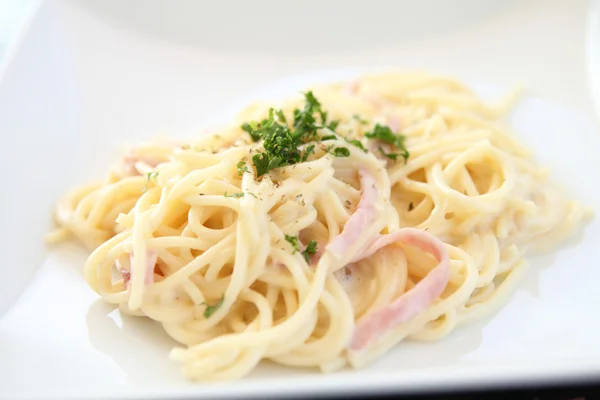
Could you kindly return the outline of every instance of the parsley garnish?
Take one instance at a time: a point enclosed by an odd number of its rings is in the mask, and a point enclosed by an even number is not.
[[[295,109],[293,113],[293,121],[290,127],[281,110],[275,111],[272,107],[269,111],[269,117],[260,122],[254,121],[242,124],[241,129],[247,132],[255,142],[263,140],[264,152],[260,152],[252,157],[253,163],[256,169],[257,178],[276,168],[292,165],[306,160],[315,147],[308,146],[303,156],[298,148],[302,144],[319,139],[317,133],[318,129],[326,127],[334,131],[340,121],[332,121],[326,126],[327,112],[323,111],[320,104],[311,91],[304,93],[305,105],[303,109]],[[320,117],[320,123],[316,121]],[[343,155],[343,151],[338,153]]]
[[[350,151],[345,147],[337,147],[339,148],[335,148],[332,154],[337,157],[346,157],[350,156]]]
[[[244,161],[240,161],[237,165],[237,169],[238,175],[242,176],[244,172],[249,172],[248,167],[247,169],[246,162]]]
[[[333,155],[336,157],[347,157],[350,155],[350,151],[347,148],[343,147],[339,147],[334,149],[334,145],[329,145],[323,150],[328,153]]]
[[[289,242],[292,246],[294,249],[294,253],[297,251],[299,251],[299,247],[298,236],[287,235],[286,233],[285,238],[285,240]]]
[[[364,119],[359,115],[357,114],[353,114],[352,117],[353,119],[357,120],[360,124],[364,125],[368,124],[368,121]]]
[[[361,141],[357,139],[349,139],[345,138],[346,142],[347,142],[359,148],[364,152],[366,153],[367,151],[367,149],[366,149]]]
[[[316,130],[320,127],[325,124],[327,117],[327,113],[321,109],[321,105],[312,92],[313,91],[309,91],[304,94],[306,103],[304,108],[302,111],[298,109],[294,110],[294,119],[293,126],[295,130],[293,134],[297,137],[304,137],[309,140],[316,139]],[[317,125],[314,113],[319,114],[321,121],[321,125]]]
[[[311,240],[306,247],[301,253],[308,264],[309,260],[310,262],[310,257],[316,253],[317,249],[317,241]],[[298,236],[294,236],[285,234],[285,240],[291,244],[294,249],[294,255],[299,249],[299,241]]]
[[[310,257],[316,253],[317,249],[317,242],[313,240],[311,240],[308,244],[306,248],[302,253],[307,263],[309,263],[310,259]]]
[[[404,142],[406,137],[404,135],[398,134],[393,133],[390,127],[376,124],[373,131],[365,133],[365,137],[372,139],[378,139],[384,142],[394,145],[401,153],[386,153],[382,151],[381,147],[379,148],[383,155],[391,159],[396,160],[398,156],[402,156],[406,162],[410,155],[409,151],[406,148]]]
[[[142,194],[143,193],[147,190],[148,184],[149,182],[153,180],[157,177],[159,173],[155,171],[153,171],[147,173],[147,177],[146,181],[142,190]]]
[[[301,160],[303,162],[305,162],[310,154],[314,153],[314,151],[315,145],[310,145],[308,146],[307,146]]]
[[[257,176],[261,176],[273,169],[296,163],[300,161],[301,157],[298,148],[298,138],[294,137],[287,124],[285,125],[281,124],[274,119],[274,111],[271,107],[269,111],[269,120],[264,120],[259,124],[254,121],[249,124],[244,124],[250,128],[249,134],[254,138],[258,137],[263,139],[263,144],[265,152],[255,154],[252,158],[257,171]]]
[[[279,121],[287,124],[287,122],[282,110],[277,110],[276,113],[277,116]]]
[[[226,191],[224,194],[224,197],[239,198],[243,197],[244,195],[244,193],[242,192],[237,193],[233,193],[229,195],[228,195]]]
[[[335,135],[328,135],[321,137],[321,141],[332,140],[336,140],[337,138],[337,136]]]
[[[201,304],[206,306],[205,310],[203,314],[205,318],[207,318],[211,317],[213,313],[217,311],[221,306],[224,300],[224,294],[219,301],[213,306],[208,305],[205,301]]]
[[[340,122],[339,120],[332,120],[326,127],[334,132],[336,128],[337,128]]]
[[[381,146],[378,146],[378,148],[381,154],[395,161],[397,160],[397,157],[401,154],[395,153],[386,153]]]
[[[259,134],[256,131],[258,124],[255,124],[254,128],[253,125],[252,127],[249,123],[246,123],[242,124],[241,129],[245,131],[250,135],[254,142],[258,142],[261,138]]]
[[[271,170],[279,167],[284,165],[281,158],[275,156],[271,158],[269,157],[268,153],[258,153],[260,154],[255,154],[252,158],[254,164],[256,168],[257,174],[257,178],[265,174]]]

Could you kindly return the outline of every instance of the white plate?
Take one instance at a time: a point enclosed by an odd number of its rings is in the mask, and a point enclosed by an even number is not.
[[[115,156],[116,147],[123,142],[150,136],[149,121],[139,121],[144,128],[132,133],[123,115],[106,115],[101,131],[97,126],[98,102],[86,98],[74,83],[69,50],[51,45],[56,38],[30,35],[21,44],[21,53],[6,70],[0,92],[0,129],[4,140],[0,150],[0,162],[4,191],[1,197],[0,274],[0,397],[30,396],[91,398],[124,397],[132,398],[245,396],[290,395],[396,390],[404,391],[526,383],[600,377],[600,348],[597,337],[600,328],[600,292],[597,288],[600,276],[597,248],[600,238],[600,217],[589,224],[581,238],[574,240],[554,255],[536,258],[510,302],[496,315],[463,328],[438,343],[403,343],[379,361],[361,371],[346,370],[329,375],[264,363],[246,379],[233,384],[192,384],[184,380],[167,356],[174,343],[150,321],[137,318],[121,318],[86,286],[80,272],[86,253],[70,243],[46,254],[42,239],[49,226],[53,203],[66,188],[98,176]],[[540,161],[553,167],[554,177],[563,183],[570,196],[590,204],[600,215],[600,188],[597,176],[600,166],[600,136],[592,123],[577,113],[536,98],[526,98],[520,103],[511,118],[523,141],[538,153]],[[280,97],[311,83],[355,76],[356,69],[301,74],[275,83],[246,99],[240,99],[240,105],[254,97]],[[486,97],[502,93],[499,86],[474,82],[473,87]],[[44,59],[55,60],[45,66],[44,73],[25,75],[24,71]],[[226,119],[235,108],[204,122],[213,123]],[[49,24],[56,28],[59,24],[47,18],[37,25]]]

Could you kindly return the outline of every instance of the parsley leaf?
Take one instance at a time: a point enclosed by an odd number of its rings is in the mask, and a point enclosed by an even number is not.
[[[297,147],[298,143],[293,136],[288,126],[278,123],[274,118],[274,111],[271,107],[269,111],[269,118],[256,125],[256,129],[252,132],[260,136],[263,140],[264,152],[257,154],[252,157],[255,166],[257,170],[257,176],[261,176],[273,169],[299,162],[301,158],[300,153]],[[251,128],[254,123],[250,123]]]
[[[315,145],[310,145],[308,146],[307,146],[301,160],[303,162],[305,162],[309,156],[309,155],[314,153],[315,151],[314,152]]]
[[[376,124],[373,130],[369,132],[365,133],[365,137],[372,139],[378,139],[384,142],[394,145],[401,153],[391,153],[387,154],[381,150],[381,147],[379,148],[383,155],[394,160],[396,160],[399,155],[403,157],[406,162],[410,155],[409,151],[406,148],[404,142],[406,138],[404,135],[398,134],[393,133],[390,127],[378,124]]]
[[[277,110],[276,113],[277,116],[279,121],[287,124],[287,122],[284,114],[282,110]]]
[[[259,177],[267,173],[269,170],[268,165],[269,167],[269,158],[267,154],[265,153],[258,153],[260,154],[255,154],[252,158],[255,168],[256,166],[257,176]]]
[[[242,176],[244,172],[249,172],[248,167],[247,169],[246,162],[244,161],[240,161],[237,165],[237,171],[238,175]]]
[[[346,157],[350,156],[350,151],[345,147],[337,147],[339,148],[335,148],[332,154],[337,157]]]
[[[304,154],[297,148],[301,145],[313,141],[320,140],[316,130],[326,127],[334,131],[340,121],[332,121],[326,126],[327,118],[327,112],[323,110],[321,105],[312,92],[304,92],[305,104],[303,109],[294,109],[293,114],[293,122],[288,123],[282,111],[271,108],[267,119],[263,119],[260,123],[256,121],[247,122],[241,125],[241,129],[247,132],[255,142],[262,141],[264,151],[260,151],[251,158],[256,170],[258,178],[271,170],[305,161],[314,149],[314,145],[308,146]],[[345,152],[342,150],[337,152],[338,156],[344,156]],[[334,135],[330,135],[326,138],[338,138]],[[320,117],[320,124],[316,121]]]
[[[142,190],[142,194],[143,193],[147,190],[148,186],[148,183],[153,180],[157,177],[159,173],[155,171],[153,171],[147,173],[147,177],[146,181]]]
[[[397,153],[386,153],[381,146],[378,146],[378,148],[382,155],[395,161],[397,160],[397,157],[401,154]]]
[[[327,125],[325,126],[329,129],[333,131],[337,128],[340,122],[339,120],[333,120]]]
[[[332,140],[336,140],[337,138],[337,136],[335,135],[328,135],[321,137],[321,141]]]
[[[233,193],[230,195],[226,194],[228,193],[226,192],[224,193],[224,197],[239,198],[243,197],[244,195],[244,193],[242,192],[237,193]]]
[[[317,242],[313,240],[311,240],[308,244],[306,248],[302,253],[307,263],[309,263],[310,259],[310,257],[316,253],[317,249]]]
[[[205,318],[208,318],[212,316],[221,306],[224,300],[224,294],[219,301],[213,306],[211,306],[205,302],[201,304],[206,306],[205,310],[203,314]]]
[[[293,129],[294,127],[294,137],[300,139],[304,142],[317,139],[317,134],[316,132],[319,127],[316,122],[314,114],[319,114],[322,124],[324,124],[328,114],[321,109],[321,105],[312,92],[313,91],[309,91],[304,93],[305,99],[305,106],[303,110],[295,109],[294,114]]]
[[[388,126],[380,125],[381,124],[376,124],[373,130],[365,133],[365,137],[372,139],[378,139],[391,144],[395,144],[397,137]]]
[[[286,233],[285,238],[285,240],[289,242],[292,246],[294,249],[294,253],[297,251],[299,251],[299,247],[298,236],[287,235]]]
[[[265,174],[271,170],[280,167],[287,165],[280,157],[276,156],[269,158],[269,153],[258,153],[260,154],[255,154],[252,158],[257,171],[257,176],[259,177]]]
[[[260,135],[257,131],[257,128],[258,124],[255,124],[254,127],[250,124],[249,123],[245,123],[241,125],[241,129],[247,132],[251,137],[254,142],[256,142],[260,140]]]
[[[320,106],[320,102],[319,104],[319,109],[317,110],[320,116],[321,121],[321,125],[324,125],[328,117],[328,112],[321,109]],[[312,96],[312,92],[310,92],[311,94]]]
[[[364,152],[366,153],[367,151],[363,144],[360,140],[356,139],[351,140],[346,138],[345,140],[349,143],[360,149]]]
[[[362,118],[359,114],[354,114],[353,113],[352,118],[356,120],[361,124],[364,125],[368,124],[368,122],[367,120]]]
[[[155,171],[151,171],[153,172],[148,172],[147,175],[147,180],[149,181],[156,178],[157,177],[159,173]]]
[[[333,155],[336,157],[347,157],[350,155],[350,151],[345,147],[338,147],[334,149],[334,145],[329,145],[323,150],[328,153]]]

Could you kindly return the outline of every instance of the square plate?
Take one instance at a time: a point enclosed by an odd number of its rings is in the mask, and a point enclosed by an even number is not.
[[[176,344],[150,320],[122,316],[100,300],[82,279],[81,269],[86,253],[74,244],[66,244],[48,252],[42,240],[50,225],[53,206],[59,195],[73,185],[99,176],[116,155],[116,146],[166,132],[187,134],[201,121],[208,125],[224,120],[250,99],[280,97],[312,83],[355,76],[360,69],[333,70],[299,74],[265,86],[227,82],[227,77],[240,72],[235,68],[222,70],[211,87],[207,78],[194,80],[194,68],[200,65],[192,50],[182,45],[150,42],[130,36],[125,47],[119,39],[125,35],[119,28],[102,29],[90,25],[90,31],[102,32],[102,45],[90,40],[86,49],[71,33],[84,17],[74,17],[80,10],[68,2],[41,6],[5,68],[0,86],[0,130],[6,139],[0,153],[5,188],[0,209],[3,225],[0,240],[3,259],[0,270],[5,278],[0,285],[0,395],[91,398],[122,397],[136,398],[294,395],[324,393],[431,390],[458,387],[600,377],[600,348],[597,344],[600,270],[595,250],[600,240],[600,221],[596,219],[586,227],[584,234],[552,255],[528,259],[533,261],[512,299],[497,314],[460,329],[438,343],[404,342],[371,366],[359,371],[345,370],[329,375],[265,363],[243,381],[232,384],[195,384],[185,381],[167,353]],[[526,97],[510,117],[522,140],[538,154],[541,162],[552,166],[554,176],[576,198],[600,211],[600,188],[596,185],[599,166],[600,137],[595,126],[581,114],[534,97]],[[501,94],[503,87],[472,81],[472,87],[486,97]],[[145,45],[166,55],[163,63],[150,63],[143,58]],[[130,58],[127,47],[136,44],[143,49],[133,49],[139,58]],[[94,46],[110,53],[97,55]],[[191,66],[182,62],[189,54]],[[208,75],[214,64],[201,72]],[[211,96],[221,85],[224,90]]]

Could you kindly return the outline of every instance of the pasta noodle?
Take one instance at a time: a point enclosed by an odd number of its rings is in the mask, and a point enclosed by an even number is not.
[[[561,196],[526,148],[521,147],[500,121],[515,96],[495,106],[485,103],[458,81],[422,74],[388,73],[361,77],[353,81],[312,87],[311,91],[326,111],[313,139],[298,144],[303,160],[259,174],[252,157],[263,150],[263,140],[255,142],[240,126],[245,122],[263,120],[269,113],[269,106],[258,102],[244,110],[233,124],[192,143],[147,142],[132,149],[102,180],[68,192],[58,203],[55,218],[59,226],[48,238],[52,243],[74,235],[92,251],[84,267],[87,284],[108,302],[119,306],[122,313],[145,316],[159,322],[182,347],[173,349],[170,358],[183,364],[183,374],[194,380],[234,380],[249,374],[263,358],[288,366],[317,367],[326,373],[347,366],[361,368],[403,340],[438,341],[459,326],[498,308],[507,300],[527,265],[525,254],[530,247],[547,248],[574,231],[592,213],[586,208]],[[282,102],[278,122],[297,120],[308,98],[300,93]],[[401,145],[370,136],[379,124],[403,136],[407,159],[391,153]]]

